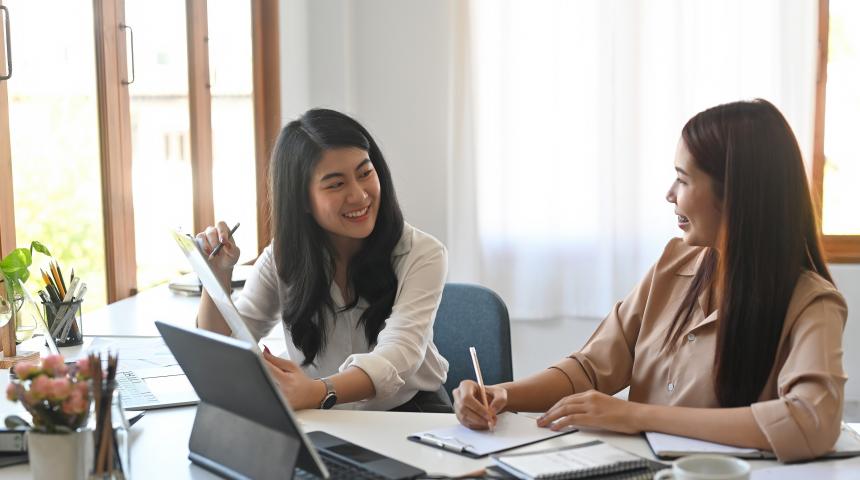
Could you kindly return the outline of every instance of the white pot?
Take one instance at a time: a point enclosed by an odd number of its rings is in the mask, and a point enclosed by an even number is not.
[[[32,474],[34,480],[85,480],[92,469],[94,451],[93,442],[93,431],[89,429],[83,429],[75,432],[66,434],[58,433],[53,434],[30,431],[27,436],[28,440],[29,461]]]

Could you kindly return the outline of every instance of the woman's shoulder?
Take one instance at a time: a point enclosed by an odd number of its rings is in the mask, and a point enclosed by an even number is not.
[[[403,230],[400,239],[392,251],[392,257],[408,256],[411,257],[422,257],[440,253],[444,256],[447,255],[447,250],[443,243],[432,235],[404,222]]]
[[[673,274],[685,276],[695,275],[707,249],[699,246],[692,246],[688,244],[682,239],[677,237],[669,240],[655,266],[656,274]]]
[[[847,306],[843,296],[836,286],[818,273],[811,270],[804,270],[798,278],[790,303],[789,308],[788,316],[792,316],[792,312],[798,314],[812,303],[821,300],[836,307],[847,311]]]

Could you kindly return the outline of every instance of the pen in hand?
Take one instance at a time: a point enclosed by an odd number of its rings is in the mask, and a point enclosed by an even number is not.
[[[218,254],[225,243],[228,239],[232,238],[233,235],[239,227],[240,223],[238,221],[230,231],[228,238],[218,244],[213,250],[210,254],[208,258],[211,259]]]
[[[487,412],[492,416],[488,423],[490,430],[493,430],[495,423],[494,415],[489,406],[486,393],[486,389],[484,384],[480,367],[475,347],[469,347],[470,354],[475,371],[477,381],[479,386],[483,404]]]

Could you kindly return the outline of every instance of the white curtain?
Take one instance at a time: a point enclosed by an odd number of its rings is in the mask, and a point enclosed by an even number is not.
[[[455,24],[449,205],[449,239],[451,280],[479,282],[502,294],[514,319],[605,316],[614,302],[625,296],[659,255],[668,239],[677,234],[673,209],[663,198],[674,177],[673,156],[683,123],[695,113],[719,103],[761,97],[773,102],[786,115],[807,157],[811,154],[817,35],[817,0],[473,0],[470,4],[460,3]]]

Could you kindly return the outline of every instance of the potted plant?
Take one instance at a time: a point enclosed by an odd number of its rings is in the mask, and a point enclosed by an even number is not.
[[[83,358],[70,368],[60,355],[48,355],[40,363],[21,362],[12,369],[17,378],[11,379],[6,391],[7,398],[13,402],[20,402],[32,416],[32,425],[17,416],[6,417],[6,425],[11,428],[28,428],[27,441],[33,479],[84,479],[90,473],[93,456],[93,431],[86,428],[92,400],[90,380],[92,376],[89,359]]]
[[[29,268],[32,263],[32,256],[34,250],[47,256],[51,256],[49,249],[38,241],[33,241],[28,248],[16,248],[0,261],[0,273],[2,273],[5,291],[0,291],[0,297],[5,296],[8,302],[0,302],[0,315],[5,317],[16,331],[19,326],[19,320],[17,314],[23,304],[23,293],[19,282],[26,282],[30,275]]]

